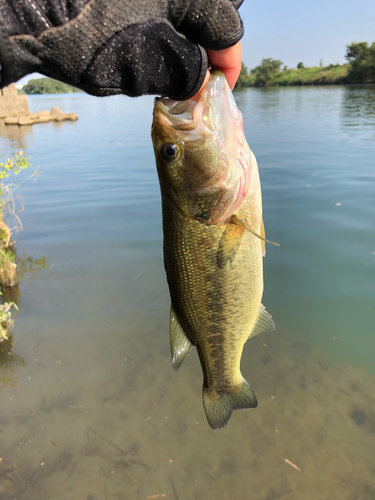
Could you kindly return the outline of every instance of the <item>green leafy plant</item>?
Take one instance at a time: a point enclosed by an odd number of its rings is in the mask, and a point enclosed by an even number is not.
[[[279,60],[275,60],[271,58],[266,58],[268,59],[263,59],[261,65],[257,66],[254,70],[252,70],[255,75],[255,86],[260,87],[266,87],[270,86],[273,82],[277,74],[280,73],[280,68],[283,63]]]
[[[2,248],[0,254],[0,269],[5,269],[8,265],[10,263],[14,263],[15,259],[14,254],[12,251],[7,248]]]
[[[2,286],[12,286],[17,282],[16,275],[16,265],[14,262],[14,253],[8,248],[11,240],[12,230],[20,230],[22,226],[21,222],[16,212],[16,190],[20,186],[12,183],[5,184],[4,180],[23,171],[31,166],[28,157],[22,151],[9,158],[4,162],[0,162],[0,282]],[[9,339],[10,329],[13,325],[13,321],[11,315],[11,308],[14,307],[18,310],[17,305],[13,302],[6,302],[0,305],[0,343]],[[16,223],[14,228],[9,228],[9,217],[12,216]],[[8,216],[8,222],[4,221],[4,216]],[[19,196],[18,199],[23,200]]]
[[[19,184],[9,183],[5,184],[3,181],[13,175],[17,175],[22,171],[31,167],[29,159],[22,150],[11,157],[9,157],[5,163],[0,162],[0,247],[5,248],[9,245],[12,230],[19,231],[23,227],[20,219],[16,212],[16,201],[18,200],[21,204],[19,211],[23,210],[22,199],[16,192],[21,183]],[[14,219],[15,223],[14,227],[10,228],[9,225],[9,220],[11,216]],[[28,178],[38,175],[36,171]],[[8,218],[7,223],[3,222],[6,215]]]
[[[236,89],[245,87],[249,86],[249,76],[247,67],[242,61],[241,70],[237,83],[236,81]]]
[[[11,308],[14,307],[18,311],[18,306],[13,302],[7,302],[0,305],[0,342],[4,341],[9,339],[10,329],[14,323],[11,316]]]
[[[351,65],[351,69],[348,76],[348,81],[351,83],[375,83],[375,42],[370,45],[366,42],[361,42],[355,43],[355,42],[347,46],[346,58]]]

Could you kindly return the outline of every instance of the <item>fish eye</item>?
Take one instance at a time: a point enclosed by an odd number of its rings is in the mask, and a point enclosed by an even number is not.
[[[164,159],[170,162],[176,159],[179,153],[179,151],[177,145],[173,143],[165,143],[162,149],[162,155]]]

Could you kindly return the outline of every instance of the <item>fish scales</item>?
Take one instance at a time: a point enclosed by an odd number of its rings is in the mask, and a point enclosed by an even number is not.
[[[239,363],[243,347],[252,329],[263,291],[261,243],[258,239],[249,233],[242,231],[240,246],[233,262],[220,269],[217,262],[218,247],[226,226],[207,225],[184,217],[174,205],[163,199],[163,223],[165,243],[164,247],[167,277],[173,306],[188,337],[197,348],[201,361],[206,386],[221,391],[239,383]],[[249,253],[255,254],[253,259],[249,260]]]
[[[173,366],[178,370],[194,345],[197,349],[203,373],[203,401],[208,421],[212,428],[224,427],[235,409],[256,407],[257,403],[254,393],[240,372],[240,364],[243,347],[249,336],[258,334],[261,330],[273,328],[273,323],[261,304],[263,289],[263,274],[262,207],[259,175],[255,158],[244,138],[241,117],[222,73],[214,73],[211,78],[207,91],[199,103],[177,103],[163,99],[156,100],[152,133],[162,197],[165,268],[172,302],[170,331]],[[224,113],[222,125],[217,129],[213,122],[219,113]],[[224,123],[233,119],[234,115],[239,132],[232,130],[233,123]],[[231,150],[238,141],[241,147],[240,152]],[[226,102],[227,109],[222,109],[221,102]]]

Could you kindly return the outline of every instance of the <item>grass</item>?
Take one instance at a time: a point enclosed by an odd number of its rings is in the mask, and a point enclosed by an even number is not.
[[[14,263],[15,260],[14,253],[10,250],[6,248],[1,248],[0,251],[0,269],[3,270],[6,268],[9,262]]]
[[[289,69],[276,73],[271,81],[270,86],[291,86],[314,85],[324,85],[343,84],[347,83],[347,77],[351,68],[351,64],[346,64],[344,65],[332,65],[325,67],[312,67],[297,69]],[[236,87],[237,88],[254,87],[256,82],[257,74],[254,72],[241,77]]]
[[[298,69],[290,69],[279,73],[275,78],[272,84],[274,86],[305,85],[325,85],[340,84],[344,83],[350,69],[349,63],[344,65],[323,67],[314,67]]]

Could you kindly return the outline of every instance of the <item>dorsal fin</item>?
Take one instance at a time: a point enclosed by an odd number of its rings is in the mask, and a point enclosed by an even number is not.
[[[258,317],[256,322],[248,338],[251,338],[256,336],[263,332],[275,330],[275,325],[270,314],[266,310],[263,304],[260,304]]]
[[[173,307],[171,304],[170,319],[170,324],[169,328],[170,336],[170,344],[172,359],[172,366],[175,371],[179,371],[182,365],[192,349],[193,345],[186,335],[184,331],[179,322]]]

